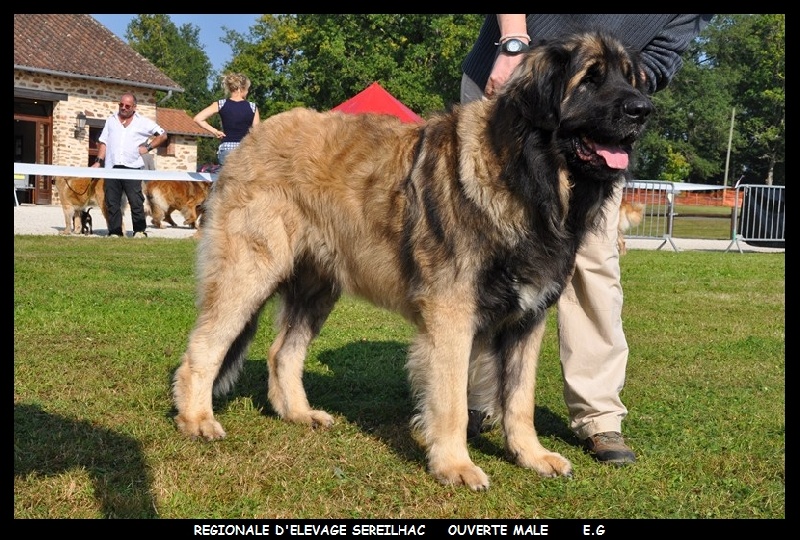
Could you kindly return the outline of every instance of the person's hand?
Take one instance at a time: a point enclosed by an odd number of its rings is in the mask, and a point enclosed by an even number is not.
[[[219,130],[215,130],[215,132],[214,134],[217,139],[221,139],[225,137],[225,133],[223,131]]]
[[[522,60],[523,55],[516,55],[500,54],[496,59],[485,88],[484,92],[487,97],[491,97],[501,89],[507,81],[513,71]]]
[[[99,168],[100,166],[101,165],[97,162],[95,162],[89,167],[95,168]]]

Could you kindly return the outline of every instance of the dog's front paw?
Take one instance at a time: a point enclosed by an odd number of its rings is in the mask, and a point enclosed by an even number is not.
[[[215,440],[224,438],[226,434],[220,423],[216,421],[213,417],[196,420],[190,420],[184,414],[179,414],[175,419],[179,431],[186,436],[193,438],[209,440]]]
[[[288,413],[283,418],[290,422],[306,424],[314,428],[329,428],[333,426],[334,420],[332,416],[325,411],[308,409],[308,410],[300,412]]]
[[[539,452],[535,452],[525,456],[517,455],[515,460],[518,465],[522,467],[535,470],[542,477],[572,476],[572,467],[571,462],[560,454],[544,450]]]
[[[475,491],[484,491],[488,490],[490,485],[489,478],[482,469],[470,462],[444,467],[431,467],[430,471],[436,480],[445,485],[464,485]]]

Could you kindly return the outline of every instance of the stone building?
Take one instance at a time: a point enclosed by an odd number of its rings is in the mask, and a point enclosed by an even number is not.
[[[138,113],[153,119],[167,131],[169,138],[165,144],[153,151],[156,169],[196,171],[198,137],[212,137],[209,133],[196,125],[185,111],[162,107],[173,93],[184,91],[182,87],[88,14],[14,14],[14,126],[15,162],[76,166],[89,166],[97,152],[97,140],[108,116],[117,113],[119,96],[126,91],[136,94]],[[27,187],[20,195],[21,201],[39,204],[54,204],[59,201],[50,176],[33,176],[26,179]],[[156,91],[168,93],[161,103],[156,102]]]

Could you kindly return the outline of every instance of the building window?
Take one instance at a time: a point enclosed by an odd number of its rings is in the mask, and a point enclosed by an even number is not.
[[[176,155],[175,140],[174,136],[168,135],[167,141],[157,148],[157,155],[162,156],[169,156],[173,157]]]

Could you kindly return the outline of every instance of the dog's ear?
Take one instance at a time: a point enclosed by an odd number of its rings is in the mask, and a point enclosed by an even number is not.
[[[561,107],[566,85],[568,65],[572,54],[562,42],[542,42],[529,52],[524,57],[513,73],[506,86],[499,96],[498,108],[509,108],[529,121],[534,128],[552,131],[559,127]]]

